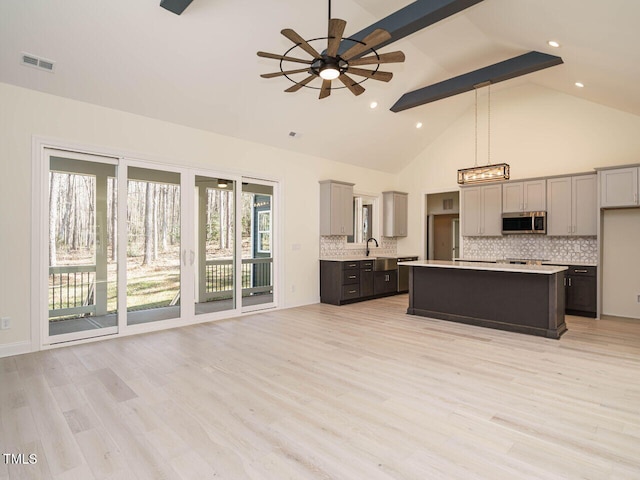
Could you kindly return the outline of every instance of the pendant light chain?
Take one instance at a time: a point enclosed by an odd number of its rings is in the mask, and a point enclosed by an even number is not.
[[[478,151],[478,88],[474,88],[475,94],[475,154],[474,167],[477,167]]]
[[[487,127],[488,135],[488,144],[487,148],[488,150],[488,154],[487,165],[491,165],[491,83],[489,83],[488,88],[488,104],[487,108],[488,112],[488,123]]]

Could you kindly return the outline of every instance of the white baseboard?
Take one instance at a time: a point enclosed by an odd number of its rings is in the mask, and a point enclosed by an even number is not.
[[[29,353],[31,352],[31,341],[25,341],[23,342],[18,342],[4,345],[0,345],[0,358]]]

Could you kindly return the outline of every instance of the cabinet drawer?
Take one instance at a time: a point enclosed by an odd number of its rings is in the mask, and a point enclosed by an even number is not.
[[[566,273],[567,275],[576,276],[596,276],[596,267],[592,266],[570,266]]]
[[[351,285],[346,285],[342,287],[342,300],[354,299],[360,297],[360,289],[359,284],[355,284]]]
[[[348,262],[342,262],[342,266],[343,270],[354,269],[359,269],[360,267],[360,262],[358,261],[350,261]]]
[[[342,280],[343,285],[352,284],[358,284],[360,280],[360,271],[358,270],[347,270],[343,271],[343,282]]]
[[[373,260],[365,260],[360,262],[360,268],[363,269],[373,269]]]

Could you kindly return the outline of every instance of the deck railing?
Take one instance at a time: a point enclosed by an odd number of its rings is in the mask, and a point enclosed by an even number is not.
[[[242,293],[244,297],[252,294],[268,292],[272,290],[272,268],[273,258],[254,258],[252,259],[242,259],[241,275]],[[234,285],[233,278],[234,275],[232,259],[207,260],[205,271],[205,286],[206,300],[225,297],[230,298],[233,292]]]
[[[49,267],[49,306],[50,316],[62,316],[82,314],[95,314],[96,310],[95,299],[95,279],[96,265],[77,265],[73,266],[63,266]]]
[[[76,315],[96,314],[95,286],[96,282],[96,265],[76,265],[74,266],[63,266],[49,267],[49,317],[56,317]],[[207,260],[205,270],[205,299],[200,297],[200,301],[207,301],[232,297],[234,286],[233,279],[234,275],[232,259]],[[246,296],[272,291],[273,286],[272,258],[242,259],[241,275],[242,295]]]

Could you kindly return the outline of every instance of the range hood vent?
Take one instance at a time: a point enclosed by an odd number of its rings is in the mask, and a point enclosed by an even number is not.
[[[21,61],[22,65],[31,67],[36,68],[50,72],[54,72],[54,65],[55,65],[53,61],[38,57],[34,55],[23,52],[21,56]]]

